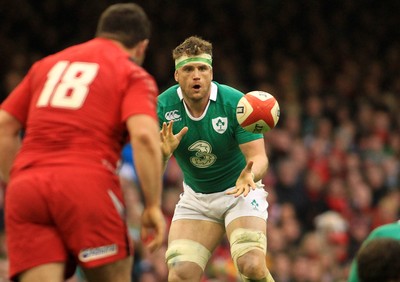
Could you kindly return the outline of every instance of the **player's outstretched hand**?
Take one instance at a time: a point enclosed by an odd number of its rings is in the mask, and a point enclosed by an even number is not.
[[[160,207],[156,206],[152,207],[145,207],[141,219],[141,238],[145,245],[149,248],[150,252],[153,252],[161,247],[164,241],[166,234],[166,225],[165,218]]]
[[[164,159],[168,159],[172,154],[174,151],[178,146],[183,137],[189,129],[186,127],[182,128],[178,133],[174,135],[173,132],[173,121],[171,121],[167,124],[165,121],[160,132],[161,141],[161,145],[163,157]]]
[[[250,189],[256,189],[256,185],[254,181],[252,171],[253,161],[249,161],[246,166],[242,171],[236,182],[236,186],[232,189],[227,191],[226,194],[230,195],[234,195],[236,197],[242,195],[246,197],[250,191]]]

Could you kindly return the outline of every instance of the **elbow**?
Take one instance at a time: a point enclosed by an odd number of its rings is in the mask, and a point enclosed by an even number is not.
[[[140,152],[141,149],[148,152],[152,151],[154,155],[158,154],[158,150],[161,155],[159,136],[158,132],[150,130],[143,128],[145,129],[137,130],[131,137],[131,144],[135,152]]]
[[[154,134],[148,130],[141,129],[143,130],[136,130],[135,135],[134,133],[131,137],[131,142],[134,147],[137,146],[148,146],[154,142]]]

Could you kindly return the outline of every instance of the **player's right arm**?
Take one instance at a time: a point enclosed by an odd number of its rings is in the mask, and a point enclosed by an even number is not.
[[[181,131],[174,135],[173,132],[173,121],[171,121],[167,124],[166,122],[163,123],[162,128],[160,132],[161,140],[162,157],[164,168],[165,169],[167,163],[172,154],[178,146],[184,135],[187,133],[188,129],[187,127],[182,127]]]
[[[13,116],[4,110],[0,109],[0,178],[3,182],[7,183],[9,179],[9,176],[12,164],[18,151],[20,147],[21,142],[20,137],[20,133],[22,126],[20,122]]]
[[[144,197],[145,203],[145,208],[142,217],[142,228],[141,233],[143,241],[147,241],[149,235],[155,235],[148,245],[151,251],[158,249],[163,243],[165,236],[165,232],[166,223],[161,208],[162,180],[162,175],[161,152],[159,145],[159,136],[158,123],[154,118],[147,115],[140,114],[131,116],[127,120],[127,126],[130,136],[130,140],[133,150],[133,154],[136,170]],[[155,234],[150,234],[152,232]]]

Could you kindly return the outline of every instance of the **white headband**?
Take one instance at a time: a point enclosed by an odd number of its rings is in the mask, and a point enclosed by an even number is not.
[[[208,65],[212,68],[212,58],[210,54],[208,54],[202,53],[204,54],[193,56],[185,56],[187,55],[182,56],[175,60],[175,68],[176,70],[180,68],[188,63],[195,62],[204,63]]]

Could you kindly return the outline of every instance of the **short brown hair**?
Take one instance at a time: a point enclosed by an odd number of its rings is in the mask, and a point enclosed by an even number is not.
[[[96,34],[97,37],[102,37],[116,40],[122,43],[125,47],[130,48],[134,47],[139,42],[150,38],[151,28],[151,23],[143,9],[139,5],[132,3],[120,3],[109,6],[101,15],[98,24]]]
[[[208,54],[212,56],[212,43],[209,42],[199,37],[195,36],[190,36],[192,37],[187,38],[184,42],[179,45],[172,51],[172,55],[174,60],[181,57],[181,56],[185,55],[189,57],[198,55],[203,54]]]
[[[375,238],[363,245],[357,253],[357,258],[358,274],[360,281],[367,282],[389,282],[400,281],[400,241],[392,238]]]

